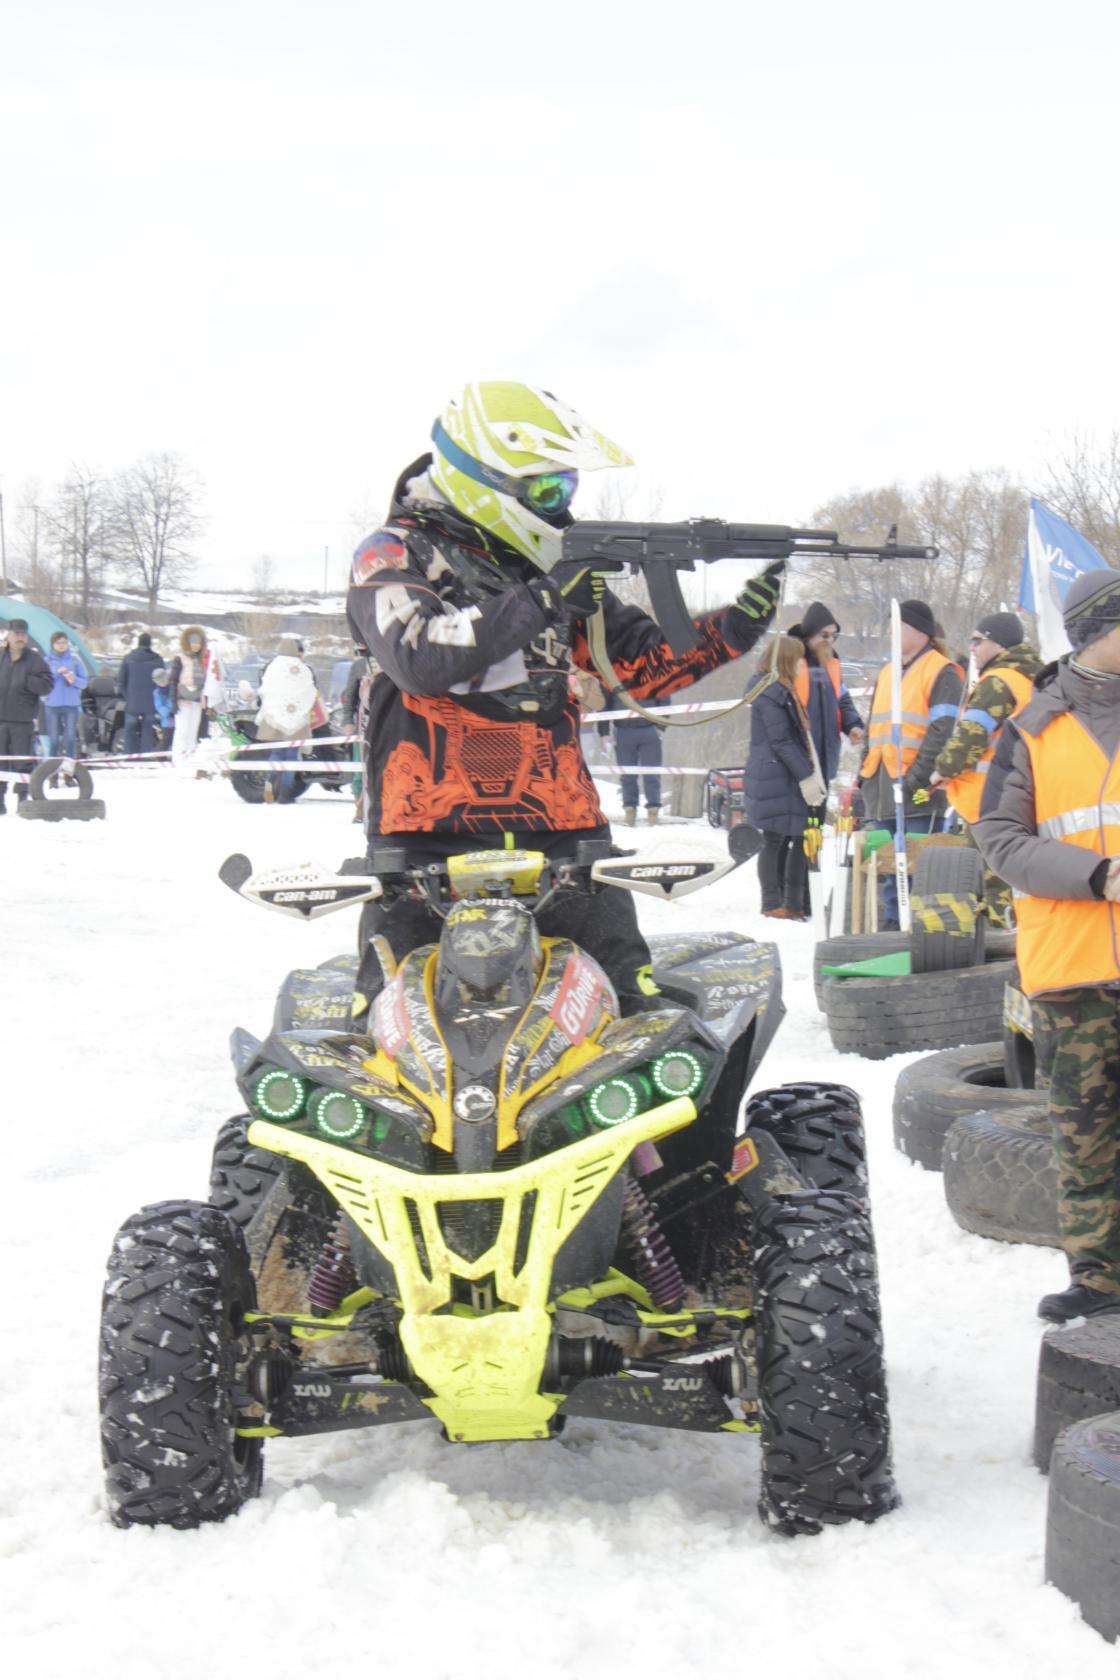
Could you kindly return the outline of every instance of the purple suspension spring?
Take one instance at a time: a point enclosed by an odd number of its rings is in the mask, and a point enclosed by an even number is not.
[[[336,1310],[346,1295],[354,1289],[357,1279],[350,1251],[344,1215],[339,1214],[331,1235],[324,1244],[310,1277],[307,1294],[311,1305],[320,1312],[329,1314]]]
[[[637,1279],[647,1290],[656,1307],[666,1310],[678,1303],[684,1293],[684,1280],[654,1212],[644,1192],[635,1180],[629,1179],[623,1200],[622,1221],[623,1230],[632,1252]]]

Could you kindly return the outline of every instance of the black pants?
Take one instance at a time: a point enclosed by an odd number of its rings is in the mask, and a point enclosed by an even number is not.
[[[639,985],[639,976],[650,964],[650,951],[639,929],[631,894],[619,888],[603,888],[591,893],[568,891],[559,893],[536,920],[542,937],[572,939],[602,966],[616,990],[623,1015],[641,1009],[648,996]],[[388,902],[372,901],[363,907],[359,932],[359,966],[355,992],[369,1005],[385,983],[381,964],[369,941],[373,935],[385,936],[398,963],[416,947],[439,941],[442,919],[422,900],[403,898]],[[447,842],[434,836],[419,838],[408,836],[409,865],[416,866],[484,845],[482,838],[449,837]],[[542,850],[551,856],[573,854],[578,840],[589,836],[583,833],[575,835],[528,835],[516,837],[528,849]],[[371,840],[371,848],[401,843],[403,836]],[[608,837],[604,828],[595,837]]]
[[[764,912],[783,908],[804,916],[808,907],[808,860],[805,855],[803,835],[792,837],[764,830],[762,850],[758,854],[758,873]]]
[[[139,753],[151,753],[154,749],[154,735],[155,717],[154,713],[137,713],[125,712],[123,750],[125,754]]]
[[[10,722],[0,721],[0,803],[6,794],[7,777],[17,773],[29,774],[35,765],[32,755],[35,727],[34,722]],[[27,796],[27,783],[16,783],[17,797],[21,799]],[[9,762],[14,755],[20,762]]]

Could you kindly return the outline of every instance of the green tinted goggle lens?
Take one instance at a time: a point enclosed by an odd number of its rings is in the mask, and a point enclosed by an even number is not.
[[[573,470],[542,474],[524,481],[518,498],[532,510],[549,516],[566,511],[570,505],[578,486],[578,473]]]

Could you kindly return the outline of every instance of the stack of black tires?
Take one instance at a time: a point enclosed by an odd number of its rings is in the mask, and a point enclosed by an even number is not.
[[[1034,1438],[1034,1463],[1049,1479],[1045,1571],[1046,1579],[1078,1604],[1086,1621],[1110,1641],[1120,1637],[1120,1314],[1111,1314],[1046,1331],[1040,1351]]]
[[[984,908],[984,865],[979,853],[964,844],[931,848],[922,853],[914,873],[911,933],[849,934],[819,942],[814,956],[817,1003],[826,1017],[835,1049],[876,1060],[912,1050],[931,1050],[995,1039],[1001,1030],[1004,986],[1014,977],[1014,935],[989,925]],[[825,975],[824,968],[910,951],[912,973],[895,977],[836,978]]]

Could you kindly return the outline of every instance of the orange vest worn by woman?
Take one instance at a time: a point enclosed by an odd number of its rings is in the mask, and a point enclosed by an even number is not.
[[[798,664],[794,683],[795,691],[803,709],[808,712],[811,679],[807,660],[803,659]],[[841,733],[843,733],[840,705],[842,682],[840,660],[835,657],[820,667],[828,672],[837,700],[837,718]]]
[[[1103,858],[1120,856],[1120,753],[1110,761],[1096,740],[1070,712],[1057,716],[1037,737],[1021,732],[1030,757],[1034,788],[1037,831],[1040,836],[1083,848]],[[1106,900],[1043,899],[1015,894],[1017,953],[1023,989],[1028,996],[1065,988],[1113,984],[1120,980],[1120,920],[1117,906]]]
[[[1000,731],[998,726],[991,734],[988,748],[974,766],[958,776],[945,780],[941,785],[953,807],[965,822],[971,824],[977,820],[988,770],[995,753]],[[1023,672],[1009,668],[1000,668],[992,674],[1004,682],[1014,695],[1016,703],[1011,716],[1017,716],[1034,696],[1033,677]],[[962,717],[967,719],[970,715],[966,704]]]
[[[940,672],[953,663],[930,644],[902,673],[901,772],[903,777],[915,760],[931,722],[942,716],[957,716],[956,704],[930,708],[930,695]],[[898,757],[892,739],[891,664],[880,671],[876,684],[868,728],[868,750],[860,769],[861,780],[871,780],[882,764],[893,781],[899,776]]]

